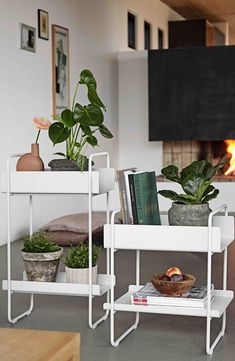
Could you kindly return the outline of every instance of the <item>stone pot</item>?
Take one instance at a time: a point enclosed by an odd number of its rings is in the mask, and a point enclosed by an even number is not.
[[[60,259],[63,253],[63,249],[62,248],[58,251],[46,253],[35,253],[21,252],[24,262],[28,281],[53,282],[55,281]]]
[[[51,171],[80,171],[76,163],[77,162],[73,160],[63,159],[52,159],[48,164],[49,167],[51,167]],[[88,163],[86,169],[83,170],[86,171],[88,170]]]
[[[89,268],[80,268],[78,269],[74,268],[70,268],[66,266],[65,265],[66,278],[66,282],[71,283],[88,284],[89,282]],[[97,266],[96,264],[93,268],[92,266],[92,283],[95,284],[97,283]]]
[[[39,144],[35,143],[34,143],[32,144],[31,145],[31,153],[27,153],[21,156],[18,161],[16,166],[16,170],[19,171],[44,171],[44,164],[42,160],[39,155]]]
[[[211,211],[211,210],[208,203],[204,204],[188,205],[181,204],[176,202],[173,202],[171,207],[168,212],[169,225],[184,226],[207,226],[208,224],[208,217]]]

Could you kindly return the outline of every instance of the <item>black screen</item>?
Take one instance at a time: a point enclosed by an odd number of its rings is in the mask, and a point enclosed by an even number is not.
[[[149,97],[149,140],[214,140],[235,139],[235,46],[220,46],[218,47],[211,47],[183,48],[159,50],[149,50],[148,55]]]

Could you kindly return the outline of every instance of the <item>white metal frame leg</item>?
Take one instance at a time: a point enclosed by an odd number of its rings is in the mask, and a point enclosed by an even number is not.
[[[222,319],[222,326],[220,331],[211,346],[211,315],[210,317],[211,311],[211,279],[212,257],[211,245],[212,241],[212,220],[214,215],[220,211],[225,210],[225,214],[228,215],[227,205],[223,205],[217,209],[213,212],[210,213],[208,221],[208,246],[207,269],[207,310],[206,333],[206,351],[208,355],[212,355],[214,350],[220,339],[224,336],[226,325],[226,311],[224,311]],[[227,290],[227,247],[224,251],[223,264],[223,290]]]
[[[8,308],[8,321],[13,324],[17,322],[20,319],[24,317],[29,315],[32,312],[34,303],[33,300],[33,294],[31,294],[30,301],[30,305],[28,309],[28,310],[13,318],[12,317],[12,299],[11,299],[13,291],[11,289],[11,223],[10,218],[11,220],[11,214],[10,185],[11,181],[10,174],[10,162],[12,158],[15,158],[21,156],[21,154],[15,154],[8,157],[7,162],[7,276],[8,290],[7,294]],[[30,234],[32,234],[32,196],[30,196]]]
[[[136,312],[135,322],[116,340],[115,339],[115,315],[116,311],[114,309],[114,289],[115,285],[114,280],[114,266],[115,262],[114,255],[115,250],[114,246],[115,244],[115,240],[114,223],[115,215],[120,211],[114,211],[111,216],[111,289],[110,310],[110,341],[112,346],[117,347],[122,340],[129,334],[134,330],[137,328],[139,321],[139,312]],[[140,273],[140,250],[136,250],[136,284],[139,285]]]
[[[89,188],[88,197],[89,211],[88,215],[89,237],[89,286],[88,309],[88,322],[90,329],[94,329],[102,322],[108,318],[109,314],[109,310],[105,311],[104,315],[94,322],[93,321],[93,315],[92,317],[93,309],[93,303],[92,286],[93,282],[92,275],[92,162],[94,157],[101,156],[106,156],[106,165],[108,169],[110,166],[110,160],[108,152],[102,152],[100,153],[92,154],[89,158]],[[109,225],[110,214],[109,199],[109,193],[107,193],[106,200],[107,204],[106,221]],[[110,275],[109,251],[110,250],[106,249],[106,273]],[[107,302],[109,302],[109,290],[107,293]]]

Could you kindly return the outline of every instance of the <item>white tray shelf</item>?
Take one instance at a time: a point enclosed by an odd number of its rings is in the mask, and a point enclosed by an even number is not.
[[[15,323],[22,318],[31,314],[34,306],[34,294],[88,296],[88,324],[93,330],[99,324],[107,319],[109,311],[106,311],[103,316],[94,322],[92,317],[93,309],[93,297],[106,294],[108,303],[110,287],[115,281],[115,277],[110,277],[109,256],[109,250],[106,250],[106,275],[98,275],[98,284],[92,284],[92,223],[93,219],[92,215],[93,207],[92,200],[94,195],[105,193],[106,217],[109,223],[109,192],[115,188],[115,170],[110,167],[110,161],[108,152],[101,152],[90,155],[88,163],[88,171],[81,172],[77,171],[69,172],[55,172],[47,170],[42,172],[35,172],[27,171],[23,172],[13,171],[11,162],[13,158],[18,158],[22,154],[13,154],[8,157],[6,167],[6,172],[1,172],[1,192],[6,193],[7,205],[7,279],[2,282],[3,289],[7,290],[8,312],[8,319],[10,323]],[[89,255],[89,279],[88,284],[74,284],[66,283],[65,278],[65,273],[59,273],[55,282],[35,282],[27,281],[26,276],[21,280],[12,280],[11,269],[11,223],[12,225],[11,199],[15,196],[21,195],[29,197],[29,233],[33,234],[33,197],[36,195],[86,195],[88,212],[88,233]],[[30,304],[28,309],[16,317],[12,317],[12,293],[26,293],[30,294]],[[95,157],[104,157],[106,160],[106,168],[93,169],[92,165]]]
[[[52,171],[36,172],[30,172],[10,171],[10,193],[15,195],[16,194],[88,194],[89,190],[89,171],[79,172],[56,172]],[[114,189],[115,179],[115,172],[113,168],[101,168],[96,171],[92,171],[92,194],[99,194],[107,192]],[[7,172],[1,172],[1,191],[6,194],[7,191]]]
[[[110,341],[112,345],[116,347],[128,334],[137,328],[139,321],[139,313],[143,312],[148,313],[165,314],[206,317],[206,350],[207,354],[211,355],[215,347],[224,334],[226,326],[226,310],[234,296],[234,292],[227,289],[227,249],[234,239],[234,217],[228,215],[227,206],[223,205],[210,213],[208,220],[208,226],[201,227],[187,226],[168,226],[166,214],[161,216],[161,225],[118,225],[114,224],[115,215],[118,211],[113,212],[111,219],[111,224],[105,225],[104,232],[104,246],[111,250],[111,275],[114,275],[115,263],[115,251],[119,249],[135,250],[136,254],[136,284],[129,287],[129,291],[116,300],[115,299],[114,291],[115,287],[111,280],[111,289],[110,300],[104,304],[104,309],[110,311]],[[202,252],[207,253],[207,290],[208,300],[211,300],[212,266],[212,257],[214,252],[223,253],[223,289],[214,291],[215,298],[213,303],[207,302],[205,307],[190,307],[170,306],[166,304],[156,305],[136,305],[131,303],[131,294],[142,288],[139,284],[140,278],[140,250],[160,251]],[[135,321],[119,338],[115,339],[115,315],[116,311],[135,312]],[[220,331],[211,345],[211,318],[220,318],[222,315],[222,326]],[[217,214],[224,210],[224,215]]]
[[[143,286],[129,285],[129,292],[123,295],[114,302],[114,311],[139,312],[147,313],[168,314],[177,315],[192,316],[207,317],[207,308],[191,307],[187,307],[160,305],[136,305],[131,303],[131,294],[139,290]],[[214,290],[215,299],[211,306],[211,317],[216,318],[220,318],[232,300],[234,295],[233,291],[227,290]],[[104,309],[111,309],[111,303],[104,303]]]
[[[114,239],[115,246],[114,247],[118,249],[133,249],[166,251],[203,252],[207,252],[208,248],[208,227],[197,227],[175,226],[163,225],[159,226],[153,225],[114,225],[115,241]],[[222,252],[234,239],[234,216],[213,216],[212,239],[212,252]],[[111,225],[105,225],[104,232],[104,247],[109,248],[111,247]],[[166,222],[166,217],[162,215],[162,223]]]
[[[66,283],[66,277],[64,272],[59,272],[56,278],[56,282],[37,282],[27,281],[24,272],[23,280],[11,280],[11,292],[22,293],[29,293],[53,295],[81,296],[89,296],[89,284],[82,284]],[[98,274],[97,280],[97,284],[92,284],[92,296],[101,296],[110,290],[111,280],[111,276],[106,274]],[[2,280],[2,290],[8,290],[7,280]]]

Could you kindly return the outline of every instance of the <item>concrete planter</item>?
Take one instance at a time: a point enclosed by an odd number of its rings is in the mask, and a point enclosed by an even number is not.
[[[22,252],[22,257],[24,261],[28,281],[50,282],[54,282],[58,270],[59,262],[61,258],[63,253],[62,247],[59,251],[46,253],[34,253]]]
[[[69,283],[88,284],[89,282],[89,268],[83,268],[78,269],[74,268],[70,268],[66,266],[65,267],[66,277],[66,281]],[[93,282],[91,283],[96,284],[97,282],[97,264],[96,266],[92,267],[92,278]]]
[[[168,212],[169,223],[170,225],[183,226],[207,226],[208,224],[208,217],[211,211],[208,204],[186,205],[181,204],[176,202],[173,202],[171,207]]]

